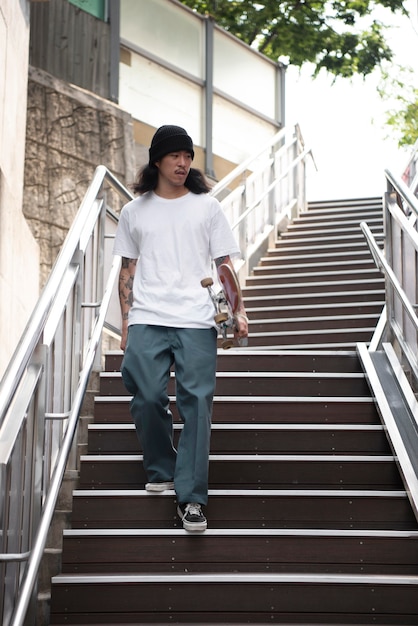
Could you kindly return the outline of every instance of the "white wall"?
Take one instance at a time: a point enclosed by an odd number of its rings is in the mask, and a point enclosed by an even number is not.
[[[30,4],[28,0],[0,0],[0,347],[0,378],[4,372],[17,344],[39,294],[39,250],[22,213],[22,204],[24,172],[28,63],[29,35],[29,12]]]

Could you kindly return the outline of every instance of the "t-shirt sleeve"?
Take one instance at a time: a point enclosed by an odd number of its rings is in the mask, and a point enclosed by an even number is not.
[[[240,256],[240,249],[228,220],[220,204],[216,199],[212,198],[214,205],[214,211],[212,221],[210,248],[211,257],[214,259],[228,255],[232,257]]]
[[[123,257],[135,259],[139,257],[139,247],[132,237],[129,221],[130,221],[130,213],[126,205],[122,210],[116,232],[113,250],[113,255],[119,255]]]

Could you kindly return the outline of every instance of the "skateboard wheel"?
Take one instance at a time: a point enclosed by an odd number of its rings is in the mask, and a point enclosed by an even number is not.
[[[217,324],[219,324],[228,320],[228,314],[226,313],[219,313],[214,316],[214,319]]]
[[[223,341],[222,340],[221,346],[224,350],[231,349],[229,348],[233,347],[234,343],[232,339],[228,339]]]
[[[205,288],[213,285],[213,279],[210,277],[208,277],[201,280],[201,286]]]

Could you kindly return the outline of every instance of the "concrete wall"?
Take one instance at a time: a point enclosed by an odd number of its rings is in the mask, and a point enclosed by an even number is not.
[[[42,286],[46,280],[98,165],[103,164],[122,181],[129,185],[133,181],[135,172],[133,134],[131,116],[116,105],[96,95],[54,77],[42,70],[29,67],[24,201],[24,213],[30,227],[40,246],[40,279]],[[122,207],[112,206],[116,211]]]
[[[30,3],[26,0],[0,0],[0,347],[0,377],[2,376],[35,304],[39,293],[39,255],[38,246],[22,213],[26,119],[28,58],[29,36],[29,9]]]

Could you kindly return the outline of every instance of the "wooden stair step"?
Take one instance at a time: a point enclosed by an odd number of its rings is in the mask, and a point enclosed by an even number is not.
[[[377,207],[382,211],[383,206],[382,199],[379,195],[374,197],[341,199],[327,200],[314,200],[309,202],[308,207],[309,213],[318,211],[325,212],[338,212],[345,211],[350,212],[359,210],[360,207],[367,211]]]
[[[264,306],[292,306],[298,309],[300,305],[308,306],[313,305],[348,303],[353,302],[357,303],[366,302],[380,298],[384,304],[384,284],[382,283],[375,288],[368,290],[365,288],[359,291],[352,285],[348,286],[344,291],[335,289],[336,291],[312,293],[308,291],[304,292],[286,293],[278,293],[269,288],[252,289],[248,293],[244,286],[243,293],[246,308],[250,308],[254,306],[261,308]]]
[[[258,297],[266,295],[273,296],[279,296],[284,293],[287,298],[291,294],[301,293],[305,290],[312,294],[321,294],[328,293],[333,294],[344,289],[350,292],[364,290],[368,295],[370,289],[384,288],[384,280],[380,277],[375,277],[377,278],[352,280],[334,280],[311,282],[302,281],[284,285],[282,284],[244,286],[242,290],[243,294],[244,302],[246,302],[248,297]]]
[[[280,331],[252,333],[249,341],[251,346],[272,346],[277,349],[287,347],[295,349],[296,347],[305,348],[311,347],[316,348],[320,346],[329,349],[333,346],[349,347],[354,348],[358,342],[362,342],[369,343],[375,330],[375,325],[371,324],[370,326],[351,328],[347,327],[339,328],[323,328],[308,330],[294,330],[291,334],[287,331],[280,332]]]
[[[270,249],[267,256],[263,256],[260,260],[259,265],[254,268],[254,271],[267,266],[272,265],[303,264],[307,266],[318,263],[322,260],[325,264],[345,262],[355,262],[370,261],[370,252],[366,246],[362,246],[357,249],[348,248],[342,251],[336,250],[329,252],[306,254],[293,253],[289,254],[280,254],[280,249]]]
[[[334,281],[337,279],[340,281],[356,281],[381,279],[381,273],[374,267],[368,268],[370,269],[313,271],[305,272],[271,274],[267,273],[263,274],[259,273],[253,275],[247,278],[245,286],[250,287],[254,285],[273,285],[280,284],[281,286],[295,283],[293,282],[304,283]]]
[[[254,422],[260,423],[380,423],[376,407],[371,397],[296,397],[292,396],[264,397],[215,396],[212,419],[213,423],[221,422],[238,423]],[[96,423],[131,423],[132,419],[129,412],[130,396],[104,397],[97,396],[95,400],[94,414]],[[170,407],[175,421],[180,421],[177,409],[175,397],[170,397]]]
[[[210,490],[208,504],[205,510],[209,528],[295,528],[405,530],[417,531],[417,523],[404,490],[394,490],[290,489],[278,490],[272,489],[238,490],[230,489]],[[72,528],[181,528],[181,522],[177,515],[174,491],[152,496],[143,490],[127,489],[74,490],[73,497]]]
[[[375,269],[375,265],[372,259],[362,259],[354,261],[348,260],[337,261],[334,259],[330,259],[329,262],[323,262],[299,263],[297,262],[284,264],[280,263],[276,264],[271,263],[267,265],[260,265],[254,268],[252,275],[256,277],[261,276],[272,275],[279,276],[286,273],[291,273],[291,274],[330,270],[338,272],[348,270],[352,271],[359,270],[366,270]]]
[[[239,488],[252,489],[259,488],[263,489],[308,488],[345,488],[349,489],[362,488],[367,481],[368,488],[385,489],[398,489],[403,487],[398,469],[392,456],[327,454],[304,455],[300,454],[290,455],[264,454],[242,455],[236,454],[211,454],[209,461],[209,486],[213,489],[235,489]],[[81,456],[79,485],[80,489],[142,489],[147,481],[141,454],[123,455],[91,455]]]
[[[289,224],[287,230],[281,233],[279,237],[281,241],[292,240],[295,238],[316,237],[319,235],[325,241],[329,236],[346,239],[359,235],[364,237],[358,221],[352,221],[348,223],[342,222],[338,224],[332,222],[328,223],[324,222],[321,224],[313,224],[301,222],[297,224]],[[383,228],[383,222],[381,218],[378,222],[372,220],[367,222],[371,231],[381,236]]]
[[[332,372],[363,372],[362,368],[356,351],[339,352],[333,351],[327,352],[311,350],[307,351],[295,350],[297,351],[254,350],[241,348],[226,350],[219,350],[217,356],[217,371],[245,371],[249,372],[262,371],[283,371]],[[120,372],[124,352],[116,350],[105,354],[105,372]],[[360,302],[359,306],[363,306]]]
[[[216,381],[216,395],[241,395],[260,396],[299,395],[302,388],[305,395],[322,396],[320,395],[332,396],[339,395],[368,396],[370,392],[365,376],[360,372],[337,373],[297,372],[242,372],[224,371],[218,373]],[[103,372],[100,376],[100,396],[117,396],[130,395],[123,383],[121,373],[117,372]],[[168,393],[174,395],[175,389],[175,375],[172,371],[168,387]]]
[[[335,225],[358,223],[365,221],[368,223],[378,223],[382,224],[383,220],[382,209],[379,210],[367,211],[360,209],[356,211],[350,211],[350,213],[337,212],[332,215],[327,212],[321,212],[307,211],[302,213],[289,224],[289,228],[299,225],[313,225],[318,224],[319,226],[324,225],[324,226],[328,225],[337,226]]]
[[[301,304],[297,308],[290,306],[258,307],[250,306],[246,306],[246,311],[250,321],[251,327],[253,330],[255,320],[272,320],[279,324],[284,319],[294,319],[298,318],[308,321],[312,319],[323,318],[330,318],[337,315],[342,318],[356,316],[371,315],[380,316],[384,303],[377,301],[372,302],[348,303],[335,303],[308,305]]]
[[[62,573],[108,573],[205,572],[244,572],[289,573],[304,572],[412,575],[418,575],[418,531],[332,531],[301,529],[208,529],[205,533],[187,534],[183,530],[153,529],[81,529],[77,530],[64,530]]]
[[[353,623],[368,624],[382,623],[399,625],[415,624],[418,611],[418,578],[411,576],[367,576],[343,574],[234,574],[202,574],[142,575],[138,574],[100,575],[63,575],[53,579],[55,595],[51,608],[51,624],[66,623],[72,614],[81,619],[85,616],[97,624],[109,623],[112,615],[120,620],[126,613],[131,623],[186,623],[193,624],[226,623],[251,623],[302,623],[339,624],[349,614]]]
[[[309,332],[313,330],[323,330],[352,328],[375,327],[379,319],[382,310],[373,313],[313,316],[286,318],[268,318],[254,319],[249,321],[249,328],[250,338],[256,333],[287,332],[291,334],[298,330]]]
[[[334,245],[337,243],[350,244],[364,241],[364,235],[359,227],[357,232],[357,229],[347,233],[344,229],[332,231],[326,231],[326,235],[321,233],[316,234],[310,232],[306,233],[295,231],[291,233],[287,231],[281,233],[279,241],[280,241],[280,249],[286,249],[286,246],[290,245],[296,247],[311,247],[317,245],[323,246],[326,245]],[[381,229],[373,232],[373,233],[378,241],[383,239],[383,233]]]
[[[357,251],[367,252],[370,254],[366,241],[358,237],[351,241],[338,240],[336,243],[334,239],[330,240],[323,240],[317,237],[315,241],[308,241],[304,240],[298,243],[291,241],[283,241],[277,242],[274,248],[268,249],[267,256],[271,255],[275,257],[294,255],[300,258],[307,258],[312,255],[317,255],[321,253],[325,253],[342,252],[346,251],[350,252]],[[378,243],[383,244],[383,236],[381,237],[375,237]]]
[[[307,453],[317,454],[324,453],[355,454],[390,454],[390,447],[382,425],[344,424],[216,424],[212,424],[211,440],[211,453],[228,453],[232,450],[238,454],[254,452],[261,455],[272,453],[302,454]],[[141,447],[136,433],[135,426],[131,424],[90,424],[88,428],[88,454],[132,454],[141,452]],[[174,440],[176,445],[183,425],[177,423],[174,427]]]

